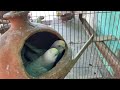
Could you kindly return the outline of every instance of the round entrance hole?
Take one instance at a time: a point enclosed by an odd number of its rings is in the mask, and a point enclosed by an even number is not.
[[[24,66],[30,62],[32,61],[30,60],[32,57],[32,60],[37,60],[35,59],[39,58],[39,56],[35,54],[27,54],[32,51],[30,49],[28,46],[25,45],[28,44],[33,45],[31,46],[38,48],[36,49],[48,50],[51,46],[56,40],[62,40],[64,39],[55,33],[49,32],[43,31],[45,32],[38,32],[30,36],[25,42],[21,51],[21,56]],[[61,58],[59,59],[61,59],[64,54],[65,50],[62,54]],[[58,63],[59,62],[56,62],[53,67]]]

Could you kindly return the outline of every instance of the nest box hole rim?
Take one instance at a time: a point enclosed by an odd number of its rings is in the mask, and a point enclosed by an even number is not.
[[[61,37],[63,36],[59,35],[60,34],[55,31],[54,32],[45,30],[43,32],[42,30],[40,31],[34,32],[29,35],[24,42],[21,49],[21,53],[20,54],[22,53],[22,49],[23,49],[26,42],[31,44],[31,45],[35,46],[39,48],[39,46],[42,48],[49,49],[47,48],[51,48],[50,47],[53,43],[53,42],[57,40],[61,40],[66,41]],[[26,73],[29,78],[33,78],[30,74],[29,76],[26,70],[24,65],[23,64],[24,68],[24,69]],[[66,43],[65,41],[66,46],[65,50],[62,57],[65,57],[64,56],[68,48]],[[23,63],[23,58],[21,54],[21,59]],[[55,68],[59,62],[53,67],[54,68]],[[47,43],[48,41],[48,43],[46,46],[43,44]],[[61,61],[62,58],[59,60]],[[33,41],[36,40],[35,42]],[[38,43],[38,47],[37,45]],[[40,42],[42,43],[39,43]]]

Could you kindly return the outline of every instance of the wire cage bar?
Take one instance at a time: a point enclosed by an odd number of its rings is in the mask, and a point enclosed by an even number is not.
[[[65,78],[66,79],[79,79],[98,78],[102,79],[111,78],[116,78],[120,77],[119,70],[120,64],[119,66],[120,52],[120,42],[119,40],[120,36],[120,32],[119,28],[120,28],[119,24],[120,18],[120,12],[114,11],[30,11],[29,16],[30,21],[33,22],[45,24],[53,28],[62,35],[65,40],[72,49],[72,59],[73,57],[73,60],[76,55],[81,49],[89,39],[92,34],[94,35],[94,37],[91,44],[88,46],[74,66]],[[1,22],[2,27],[0,27],[0,33],[3,34],[7,31],[2,28],[5,28],[4,24]]]

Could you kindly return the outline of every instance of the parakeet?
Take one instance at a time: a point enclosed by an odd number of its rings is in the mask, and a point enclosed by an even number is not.
[[[35,77],[39,76],[44,73],[50,70],[53,66],[55,61],[59,54],[59,51],[55,48],[51,48],[49,49],[41,56],[36,60],[34,60],[34,61],[27,64],[25,68],[26,68],[26,70],[31,76]]]
[[[54,64],[55,67],[56,64],[61,58],[65,50],[65,42],[62,40],[58,40],[56,41],[52,44],[51,48],[56,48],[59,52],[59,54]]]
[[[58,40],[54,42],[51,46],[51,48],[57,48],[60,54],[65,48],[65,42],[62,40]]]

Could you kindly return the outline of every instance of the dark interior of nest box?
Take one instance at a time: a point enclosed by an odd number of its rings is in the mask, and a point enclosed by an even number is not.
[[[39,32],[37,33],[36,33],[29,37],[26,41],[27,42],[34,46],[38,48],[42,48],[46,49],[50,48],[50,47],[56,40],[60,40],[60,38],[56,35],[52,33],[48,32]]]
[[[30,36],[25,42],[26,43],[32,44],[31,45],[36,47],[40,49],[49,49],[53,43],[57,40],[61,40],[62,39],[58,37],[57,34],[54,34],[50,32],[44,32],[46,31],[42,32],[38,32]],[[25,43],[21,51],[21,56],[24,64],[28,61],[29,63],[28,57],[27,59],[25,55],[29,50],[25,45]],[[65,50],[63,53],[64,55]]]

